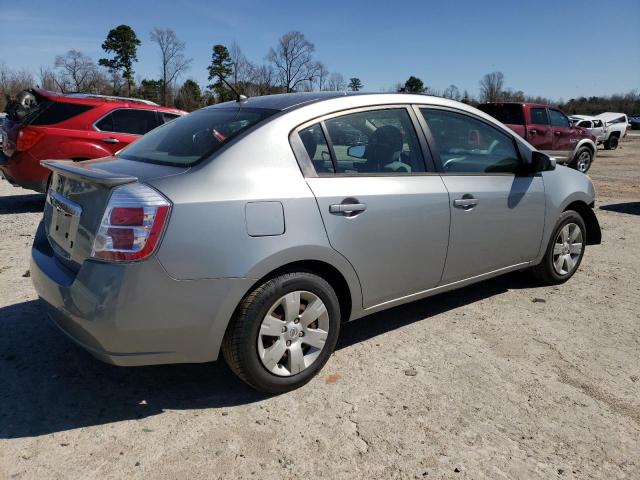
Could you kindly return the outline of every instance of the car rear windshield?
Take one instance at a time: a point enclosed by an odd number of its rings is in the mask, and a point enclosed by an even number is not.
[[[38,125],[51,125],[63,122],[83,113],[93,108],[92,106],[80,104],[46,101],[40,103],[35,111],[29,113],[27,117],[23,120],[23,124]]]
[[[514,104],[484,104],[478,106],[479,109],[495,118],[499,121],[505,124],[518,125],[525,125],[522,105]]]
[[[119,157],[125,159],[167,165],[190,166],[208,157],[237,136],[275,114],[278,110],[243,108],[208,108],[200,110],[165,124],[143,136],[136,142],[122,151]]]

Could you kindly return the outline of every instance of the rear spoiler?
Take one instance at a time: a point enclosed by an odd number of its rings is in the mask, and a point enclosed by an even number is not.
[[[110,187],[136,182],[138,178],[134,176],[125,175],[121,175],[96,168],[86,164],[80,164],[71,160],[44,160],[39,163],[44,167],[54,172],[63,174],[65,176],[75,178],[81,180],[87,180],[93,183],[99,184]]]

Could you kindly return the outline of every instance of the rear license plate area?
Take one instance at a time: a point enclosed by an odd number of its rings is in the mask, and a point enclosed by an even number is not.
[[[45,208],[45,225],[49,239],[55,247],[63,251],[65,257],[70,258],[75,242],[82,210],[81,206],[56,192],[49,190],[47,197]]]

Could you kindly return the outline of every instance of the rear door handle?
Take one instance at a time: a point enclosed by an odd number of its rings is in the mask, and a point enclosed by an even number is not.
[[[460,198],[462,199],[458,199],[454,200],[454,207],[466,210],[469,210],[476,206],[479,202],[479,200],[475,198]]]
[[[110,137],[111,138],[105,138],[104,137],[103,142],[113,144],[121,143],[120,142],[118,139]]]
[[[333,204],[329,206],[329,212],[335,214],[343,214],[347,215],[362,212],[366,210],[366,204],[358,203],[354,203],[352,204]]]

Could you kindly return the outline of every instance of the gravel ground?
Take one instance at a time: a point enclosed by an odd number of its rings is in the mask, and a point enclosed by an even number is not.
[[[597,213],[603,228],[603,245],[589,248],[579,272],[563,287],[539,287],[525,275],[513,274],[356,321],[343,328],[338,350],[317,378],[300,390],[278,397],[262,397],[237,380],[222,363],[164,366],[124,369],[101,364],[69,341],[45,320],[28,277],[28,249],[41,212],[44,197],[0,183],[0,478],[516,478],[640,478],[640,204],[640,137],[631,137],[615,152],[600,151],[591,173],[599,193]]]

